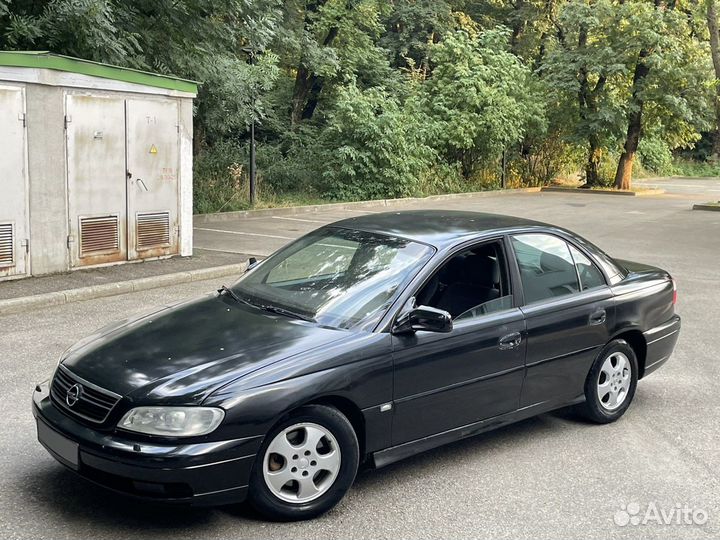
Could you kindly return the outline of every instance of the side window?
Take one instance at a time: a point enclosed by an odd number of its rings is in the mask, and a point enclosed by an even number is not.
[[[499,311],[505,310],[513,307],[513,299],[507,272],[505,254],[502,241],[493,241],[470,249],[454,256],[441,266],[418,292],[415,298],[416,305],[425,305],[448,311],[455,320],[464,320]]]
[[[581,287],[581,290],[586,290],[601,286],[606,284],[603,274],[599,269],[589,258],[576,248],[570,244],[570,250],[579,274]]]
[[[553,235],[534,233],[512,236],[512,243],[520,271],[526,303],[531,303],[579,292],[579,285],[574,263],[567,243]]]

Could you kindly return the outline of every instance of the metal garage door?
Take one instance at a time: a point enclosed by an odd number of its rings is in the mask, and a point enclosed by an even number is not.
[[[178,107],[175,101],[138,100],[106,97],[67,95],[68,186],[71,238],[72,266],[93,265],[174,254],[178,253],[178,188],[177,169],[179,160]]]
[[[0,192],[0,277],[28,274],[29,269],[27,252],[28,226],[27,213],[28,205],[27,192],[25,124],[25,100],[23,87],[0,86],[0,145],[2,145],[2,157],[0,161],[0,181],[2,185]]]
[[[127,259],[126,229],[125,122],[125,104],[123,99],[72,95],[67,97],[66,108],[68,189],[71,262],[72,266],[79,266],[117,262]]]
[[[178,253],[178,203],[179,197],[178,172],[179,158],[178,105],[173,101],[127,100],[127,109],[128,211],[129,258],[143,258],[174,254]]]

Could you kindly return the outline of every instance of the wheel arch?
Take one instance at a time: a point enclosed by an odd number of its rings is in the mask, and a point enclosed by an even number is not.
[[[638,363],[638,379],[640,379],[644,376],[647,354],[647,343],[644,335],[638,328],[633,328],[631,329],[625,329],[613,336],[612,340],[619,339],[625,340],[635,353]]]
[[[335,408],[345,416],[351,424],[358,440],[361,459],[365,456],[366,438],[365,420],[361,410],[352,400],[346,397],[338,395],[327,395],[311,399],[293,410],[303,406],[312,405],[322,405]]]

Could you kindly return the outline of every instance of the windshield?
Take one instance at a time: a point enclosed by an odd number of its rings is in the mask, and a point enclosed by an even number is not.
[[[377,322],[401,290],[401,286],[407,282],[432,255],[433,249],[426,245],[405,239],[380,234],[329,227],[324,227],[284,247],[238,281],[231,289],[243,300],[262,307],[279,308],[314,320],[321,324],[338,328],[367,327]]]

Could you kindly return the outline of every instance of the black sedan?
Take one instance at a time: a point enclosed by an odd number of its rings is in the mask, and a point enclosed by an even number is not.
[[[631,404],[638,380],[660,367],[670,356],[678,338],[680,319],[674,312],[677,288],[669,273],[655,267],[613,258],[582,238],[561,228],[517,218],[470,212],[421,211],[377,214],[344,220],[310,233],[249,268],[234,286],[105,328],[72,347],[63,355],[51,380],[36,386],[32,403],[40,441],[58,461],[89,479],[114,490],[152,500],[210,505],[249,500],[255,508],[273,519],[311,518],[333,507],[349,489],[361,463],[378,468],[419,452],[561,407],[575,404],[592,422],[607,423],[619,419]]]

